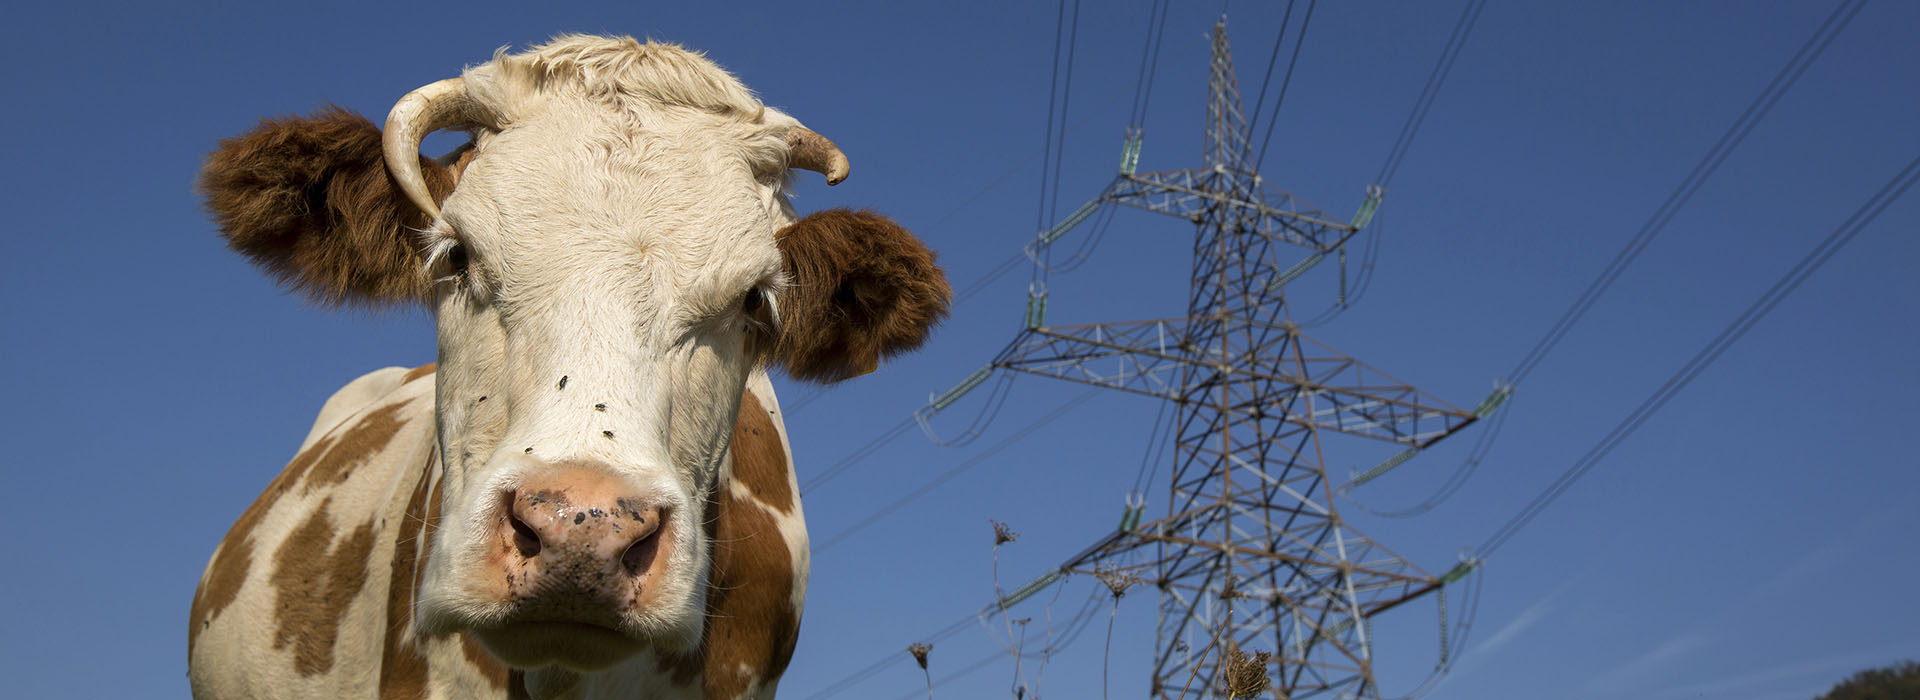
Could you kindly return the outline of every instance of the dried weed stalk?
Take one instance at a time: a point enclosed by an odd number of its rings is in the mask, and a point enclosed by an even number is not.
[[[993,568],[993,579],[996,601],[1004,601],[1006,596],[998,577],[998,550],[1001,545],[1016,541],[1019,535],[1006,522],[989,519],[994,531],[994,541],[992,550]],[[1010,646],[1013,652],[1015,661],[1015,670],[1013,691],[1015,698],[1023,698],[1025,694],[1022,665],[1020,640],[1015,636],[1012,628],[1014,622],[1002,603],[1000,613],[1005,621]]]
[[[1232,649],[1225,655],[1221,672],[1222,691],[1231,699],[1240,698],[1251,698],[1264,692],[1269,686],[1268,666],[1272,655],[1268,652],[1262,651],[1255,652],[1251,655],[1239,649]]]
[[[933,699],[933,693],[928,666],[928,656],[932,648],[931,644],[924,642],[917,642],[912,644],[907,648],[909,652],[923,671],[923,676],[926,680],[928,695],[929,700]]]
[[[1102,700],[1108,697],[1108,681],[1111,652],[1111,638],[1119,601],[1129,587],[1139,582],[1138,578],[1126,573],[1117,566],[1109,565],[1100,565],[1094,572],[1095,578],[1108,587],[1112,594],[1112,602],[1103,655]]]

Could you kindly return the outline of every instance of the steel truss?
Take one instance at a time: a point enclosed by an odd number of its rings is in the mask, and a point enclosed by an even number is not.
[[[1120,175],[1096,200],[1179,217],[1196,225],[1188,316],[1174,319],[1048,327],[1030,310],[1028,327],[994,360],[995,367],[1167,399],[1176,405],[1175,459],[1167,516],[1126,529],[1091,547],[1065,568],[1079,573],[1118,567],[1161,591],[1157,644],[1151,683],[1153,697],[1218,696],[1220,660],[1233,650],[1270,650],[1272,691],[1280,698],[1376,697],[1368,618],[1439,587],[1442,582],[1346,524],[1335,509],[1324,460],[1322,434],[1328,431],[1422,449],[1468,426],[1477,418],[1305,336],[1289,319],[1282,288],[1307,265],[1341,249],[1366,218],[1345,224],[1265,182],[1250,167],[1249,142],[1223,22],[1214,29],[1204,168],[1133,174],[1138,134],[1131,137]],[[1065,231],[1059,226],[1041,238],[1048,243]],[[1084,207],[1065,226],[1091,213]],[[1377,204],[1377,189],[1362,210]]]

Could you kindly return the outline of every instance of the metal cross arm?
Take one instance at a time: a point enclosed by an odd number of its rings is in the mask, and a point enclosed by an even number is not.
[[[1166,171],[1119,176],[1102,196],[1106,201],[1188,219],[1197,223],[1210,215],[1225,215],[1251,232],[1279,242],[1310,248],[1322,253],[1335,251],[1359,230],[1357,225],[1342,222],[1286,192],[1268,185],[1255,174],[1210,168]]]
[[[994,367],[1179,401],[1197,388],[1228,382],[1233,397],[1227,409],[1252,416],[1284,415],[1287,422],[1418,447],[1427,447],[1478,420],[1472,412],[1457,408],[1304,336],[1293,326],[1274,326],[1262,352],[1245,353],[1243,357],[1214,357],[1213,348],[1194,346],[1188,339],[1186,319],[1025,328],[993,361]],[[1309,398],[1312,410],[1280,410],[1279,405]]]

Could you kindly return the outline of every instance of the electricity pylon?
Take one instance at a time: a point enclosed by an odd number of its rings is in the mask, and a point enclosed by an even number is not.
[[[1220,695],[1220,661],[1233,650],[1272,651],[1269,681],[1278,698],[1376,697],[1368,619],[1466,573],[1463,567],[1436,578],[1344,523],[1334,505],[1322,449],[1323,432],[1353,435],[1402,446],[1392,465],[1467,426],[1484,412],[1458,409],[1309,338],[1290,320],[1283,287],[1325,256],[1338,254],[1379,204],[1379,188],[1371,188],[1355,220],[1343,223],[1267,183],[1255,172],[1224,22],[1214,26],[1203,168],[1135,174],[1140,133],[1130,132],[1118,177],[1100,196],[1039,237],[1049,244],[1104,203],[1131,206],[1188,220],[1196,227],[1190,297],[1184,318],[1068,326],[1044,326],[1044,289],[1030,299],[1026,329],[993,361],[996,368],[1057,378],[1171,400],[1176,408],[1174,467],[1166,517],[1124,527],[1069,562],[1063,570],[1086,573],[1118,567],[1161,591],[1152,688],[1153,697]]]

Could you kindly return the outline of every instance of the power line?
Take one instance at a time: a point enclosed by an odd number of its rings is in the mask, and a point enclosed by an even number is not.
[[[1049,218],[1049,189],[1052,173],[1057,166],[1054,141],[1056,108],[1060,95],[1060,54],[1067,25],[1066,14],[1067,0],[1059,0],[1057,8],[1056,30],[1049,87],[1049,99],[1043,141],[1046,154],[1043,161],[1036,225],[1036,230],[1045,230]],[[1077,2],[1075,26],[1077,31]]]
[[[1920,179],[1920,156],[1916,156],[1911,162],[1797,263],[1733,321],[1575,463],[1509,521],[1493,533],[1477,552],[1481,557],[1488,556],[1502,546],[1663,407],[1750,330],[1774,308]]]
[[[1142,61],[1137,78],[1133,105],[1129,113],[1129,126],[1143,127],[1152,89],[1153,78],[1157,72],[1157,60],[1160,38],[1164,33],[1166,11],[1170,3],[1166,0],[1157,0],[1149,10],[1145,44],[1142,51]]]
[[[1061,175],[1065,168],[1063,163],[1067,128],[1066,123],[1070,110],[1074,60],[1077,52],[1077,37],[1078,21],[1081,4],[1078,0],[1074,0],[1073,18],[1069,30],[1067,51],[1066,74],[1060,90],[1061,107],[1058,122],[1059,135],[1055,140],[1056,148],[1050,201],[1042,202],[1047,209],[1046,221],[1057,220],[1057,212]],[[1049,191],[1043,187],[1042,196],[1047,197]],[[1041,228],[1046,227],[1046,222],[1042,221]]]
[[[1286,32],[1290,24],[1290,19],[1294,6],[1294,0],[1288,0],[1287,6],[1284,12],[1281,26],[1275,40],[1261,84],[1261,89],[1256,98],[1252,116],[1247,122],[1250,127],[1258,123],[1265,104],[1265,95],[1268,89],[1277,57],[1285,43]]]
[[[1485,0],[1470,0],[1456,24],[1441,55],[1416,101],[1414,109],[1410,114],[1375,181],[1384,188],[1389,183],[1424,121],[1485,6]]]
[[[801,484],[802,492],[811,491],[818,488],[907,432],[915,424],[915,420],[910,416],[885,431],[812,478]]]
[[[1517,387],[1569,333],[1687,203],[1834,40],[1864,5],[1866,0],[1843,0],[1765,87],[1628,242],[1507,376],[1509,384]],[[1395,517],[1428,511],[1458,491],[1477,468],[1491,446],[1491,431],[1477,444],[1468,457],[1434,494],[1410,509],[1376,513]],[[1455,32],[1472,31],[1465,15]],[[1475,19],[1478,14],[1471,5],[1469,11]],[[1437,66],[1436,75],[1445,78]]]
[[[1374,181],[1383,188],[1390,182],[1437,99],[1438,95],[1478,21],[1485,5],[1485,0],[1469,0],[1455,24],[1427,81],[1416,98],[1415,104]],[[1352,291],[1343,302],[1334,304],[1310,320],[1300,323],[1304,327],[1313,327],[1328,322],[1363,297],[1369,289],[1385,230],[1385,216],[1376,216]],[[1263,141],[1262,161],[1267,147]],[[1270,138],[1272,124],[1270,120],[1268,132]]]
[[[950,220],[992,190],[1005,183],[1023,169],[1050,152],[1049,148],[1042,148],[988,183],[935,220],[918,229],[923,233],[937,228]],[[957,306],[975,296],[1018,267],[1027,256],[1024,251],[1014,253],[989,269],[973,281],[964,286],[956,288],[952,301],[952,306]],[[793,403],[783,406],[783,410],[789,413],[797,412],[826,394],[849,384],[848,382],[814,386]],[[1083,126],[1091,122],[1116,104],[1122,95],[1116,94],[1113,98],[1082,117],[1075,127]]]
[[[983,451],[963,461],[906,495],[874,511],[853,525],[812,548],[816,555],[826,551],[951,480],[957,477],[1088,401],[1097,393],[1098,389],[1089,389]]]
[[[804,700],[821,700],[838,694],[865,681],[884,670],[891,664],[899,663],[901,650],[896,650],[883,655],[871,663],[803,699]],[[928,635],[923,636],[919,640],[932,644],[936,644],[953,636],[966,629],[977,616],[970,613]]]
[[[1269,145],[1275,124],[1292,78],[1310,23],[1318,0],[1310,0],[1299,32],[1296,38],[1294,48],[1273,112],[1269,117],[1261,148],[1255,162],[1255,173],[1259,172]]]
[[[804,698],[803,700],[820,700],[840,694],[884,671],[891,665],[903,662],[901,650],[891,651],[881,655],[872,662]],[[1003,615],[1014,603],[1003,604],[997,599],[978,611],[964,615],[927,635],[923,635],[916,640],[936,645],[959,634],[976,622],[986,620],[989,613],[997,610]],[[1073,642],[1088,625],[1090,613],[1101,589],[1096,588],[1089,600],[1075,615],[1062,625],[1062,641],[1048,646],[1042,653],[1057,652]],[[935,682],[935,687],[978,670],[991,660],[1010,655],[1010,650],[998,649],[985,660],[978,661]],[[1050,585],[1063,586],[1066,579],[1062,577]],[[1035,652],[1022,652],[1024,658]]]
[[[1627,244],[1615,256],[1575,302],[1508,375],[1508,380],[1517,386],[1525,379],[1664,228],[1821,54],[1865,5],[1865,0],[1843,0],[1718,141]]]

